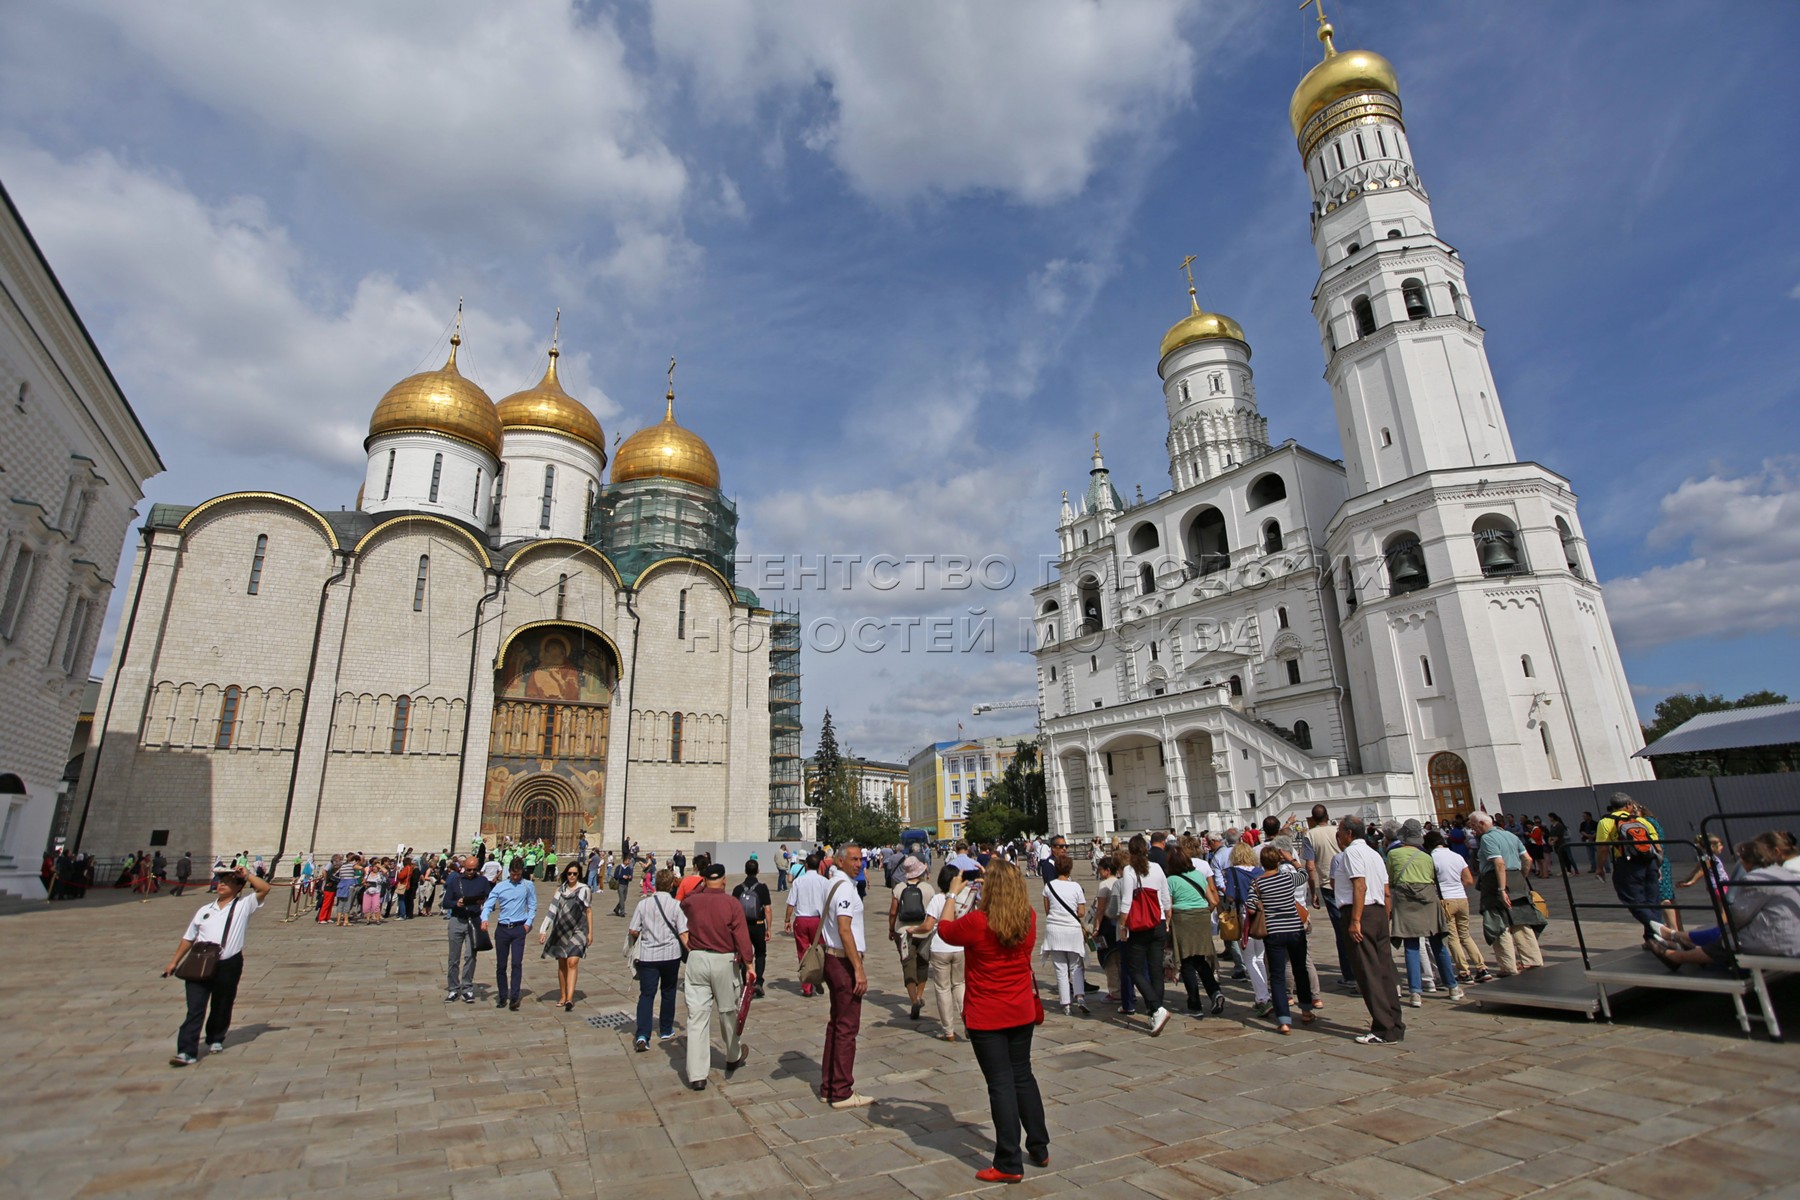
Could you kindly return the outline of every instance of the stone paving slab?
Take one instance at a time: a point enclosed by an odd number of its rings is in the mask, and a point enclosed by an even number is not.
[[[166,1066],[182,1011],[180,987],[157,974],[202,896],[42,907],[0,919],[0,1060],[13,1084],[0,1098],[0,1194],[33,1197],[286,1196],[615,1197],[723,1200],[739,1196],[856,1194],[926,1198],[995,1193],[973,1177],[992,1152],[984,1085],[967,1043],[942,1043],[933,1017],[910,1022],[894,959],[878,946],[858,1050],[858,1088],[881,1102],[858,1112],[834,1112],[816,1098],[825,1001],[798,996],[791,940],[772,940],[770,993],[752,1010],[750,1063],[727,1082],[716,1064],[706,1092],[684,1087],[685,1034],[636,1055],[627,1032],[589,1027],[586,1015],[634,1010],[637,988],[615,951],[624,923],[604,914],[574,1013],[556,1007],[552,966],[528,950],[523,1011],[497,1011],[488,1000],[492,956],[482,956],[478,1005],[442,1002],[444,924],[434,919],[341,930],[281,921],[279,905],[256,917],[229,1048],[181,1072]],[[1178,1013],[1158,1040],[1099,1003],[1090,1018],[1050,1016],[1033,1053],[1053,1135],[1052,1164],[1006,1196],[1309,1197],[1656,1200],[1793,1194],[1800,1162],[1800,1051],[1741,1037],[1724,999],[1668,995],[1667,1003],[1632,1003],[1632,1025],[1429,999],[1398,1048],[1355,1046],[1366,1016],[1356,995],[1328,986],[1323,1020],[1283,1038],[1250,1016],[1247,984],[1229,982],[1226,1016],[1199,1020]],[[1572,955],[1567,921],[1554,921],[1544,941],[1552,961]],[[1629,945],[1627,924],[1590,927],[1594,946]],[[1775,994],[1791,1010],[1800,990],[1790,981]],[[1330,960],[1329,937],[1313,939],[1315,952]]]

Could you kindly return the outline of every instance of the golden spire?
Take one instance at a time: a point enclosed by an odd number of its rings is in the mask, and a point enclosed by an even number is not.
[[[1097,431],[1092,434],[1095,453],[1098,454],[1100,450],[1100,433]]]
[[[553,325],[553,334],[552,343],[549,353],[553,361],[559,354],[560,326],[560,307],[556,307]]]
[[[1196,256],[1189,254],[1181,262],[1180,267],[1186,274],[1192,314],[1199,314],[1201,310],[1197,301],[1197,291],[1191,267],[1192,262],[1196,261]]]
[[[457,350],[461,343],[460,330],[463,314],[463,298],[459,296],[458,306],[453,327],[453,332],[450,339],[450,351],[445,370],[456,370],[456,360]]]
[[[1323,0],[1303,0],[1299,7],[1302,11],[1309,6],[1315,6],[1317,11],[1318,30],[1317,37],[1324,47],[1324,57],[1328,59],[1338,54],[1333,43],[1334,27],[1330,24],[1323,8]]]

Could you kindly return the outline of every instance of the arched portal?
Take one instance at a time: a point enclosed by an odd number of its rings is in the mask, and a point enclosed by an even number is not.
[[[554,841],[556,830],[557,809],[554,801],[544,796],[536,796],[526,802],[522,809],[519,840],[529,843],[542,839],[549,843]]]
[[[1428,765],[1428,773],[1436,814],[1437,823],[1441,826],[1450,824],[1457,815],[1468,816],[1473,810],[1473,795],[1467,765],[1458,755],[1450,752],[1439,752],[1431,758]]]
[[[572,623],[548,622],[524,627],[507,639],[495,674],[494,702],[481,833],[491,846],[500,838],[543,837],[565,851],[573,848],[584,831],[593,840],[600,832],[613,693],[620,677],[616,650],[600,631]],[[552,808],[534,802],[528,813],[527,801],[547,800]],[[535,831],[527,835],[521,831],[528,824]]]

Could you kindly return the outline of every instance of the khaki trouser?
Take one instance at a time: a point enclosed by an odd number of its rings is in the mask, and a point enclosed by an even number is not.
[[[1512,975],[1526,967],[1542,967],[1544,963],[1534,930],[1526,926],[1512,926],[1493,943],[1499,960],[1499,974]]]
[[[929,954],[929,985],[943,1029],[946,1034],[957,1034],[959,1020],[965,997],[965,955],[961,953],[944,953],[934,952]]]
[[[687,1011],[687,1076],[689,1083],[707,1080],[711,1067],[710,1025],[716,1011],[727,1063],[737,1060],[740,1053],[736,1022],[739,993],[737,971],[733,954],[696,950],[691,952],[686,967],[684,992]]]
[[[1459,974],[1467,974],[1486,969],[1485,959],[1471,933],[1469,901],[1464,899],[1442,899],[1440,903],[1448,933],[1448,946]]]

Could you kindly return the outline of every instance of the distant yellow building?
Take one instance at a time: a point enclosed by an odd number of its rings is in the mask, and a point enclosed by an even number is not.
[[[964,836],[964,822],[971,803],[1002,775],[1016,752],[1019,736],[1015,735],[937,742],[914,754],[908,765],[911,782],[909,825],[929,831],[939,840],[954,840]]]

